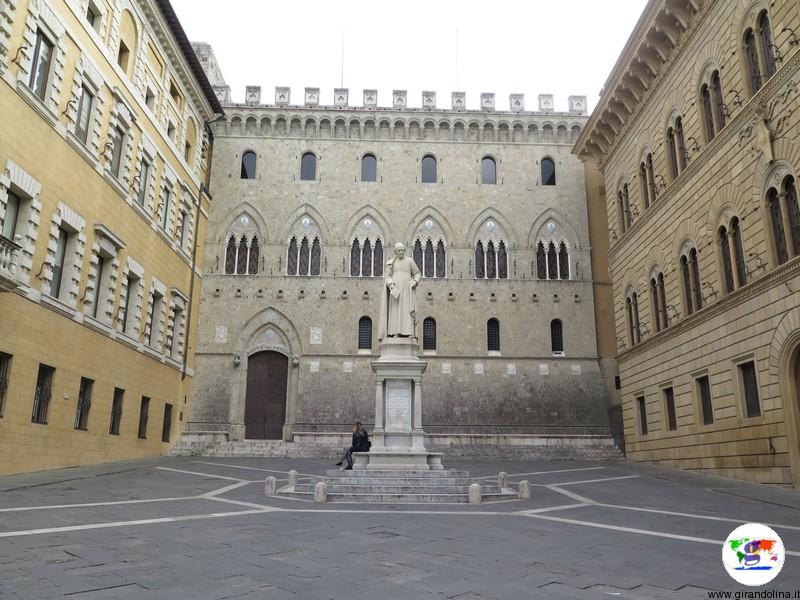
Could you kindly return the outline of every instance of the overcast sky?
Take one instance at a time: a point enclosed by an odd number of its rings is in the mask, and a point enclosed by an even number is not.
[[[496,108],[507,110],[509,93],[525,93],[526,109],[536,110],[538,93],[555,94],[555,110],[566,110],[568,95],[587,95],[590,109],[594,107],[602,87],[644,7],[647,0],[495,0],[480,2],[465,0],[407,0],[400,2],[349,0],[171,0],[190,40],[211,43],[235,102],[243,102],[245,85],[262,85],[262,103],[274,103],[274,86],[291,86],[293,104],[303,104],[303,87],[321,87],[321,104],[333,104],[333,88],[340,86],[342,75],[342,38],[344,34],[344,86],[350,89],[350,105],[362,105],[362,88],[378,88],[378,104],[391,107],[393,89],[407,89],[409,107],[420,107],[422,90],[436,91],[438,107],[450,108],[450,91],[467,91],[467,108],[478,108],[480,92],[496,92]]]

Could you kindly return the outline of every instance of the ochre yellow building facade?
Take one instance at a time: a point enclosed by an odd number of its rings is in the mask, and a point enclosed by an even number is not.
[[[163,454],[179,436],[186,415],[193,371],[192,351],[197,324],[202,254],[195,251],[203,238],[210,200],[206,190],[210,138],[206,123],[222,110],[167,0],[4,0],[0,2],[0,440],[0,474]]]
[[[800,168],[800,96],[800,4],[795,0],[650,0],[607,81],[598,104],[574,150],[603,173],[610,239],[609,253],[627,458],[696,471],[780,485],[800,485],[800,208],[796,184]]]

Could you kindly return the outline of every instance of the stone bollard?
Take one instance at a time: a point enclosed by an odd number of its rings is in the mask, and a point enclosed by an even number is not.
[[[498,475],[498,486],[502,489],[507,488],[509,484],[509,477],[507,473],[505,472],[500,472]]]
[[[265,496],[275,496],[277,491],[277,479],[273,476],[268,476],[265,480]]]
[[[320,482],[316,483],[314,490],[314,502],[323,503],[327,502],[327,486],[325,482]]]
[[[288,473],[288,479],[287,486],[294,488],[297,484],[297,478],[298,474],[296,470],[290,470]]]
[[[519,483],[518,496],[521,499],[530,499],[530,483],[526,480],[524,480]]]
[[[481,504],[482,494],[481,485],[477,483],[474,483],[469,486],[469,504]]]

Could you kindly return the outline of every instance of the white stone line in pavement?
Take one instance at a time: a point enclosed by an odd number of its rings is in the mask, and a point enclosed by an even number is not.
[[[196,464],[203,464],[228,467],[241,469],[275,473],[288,474],[288,471],[253,467],[223,463],[204,461],[192,461]],[[301,473],[297,474],[306,477],[320,477],[323,475],[317,475]]]
[[[269,511],[282,511],[286,509],[284,509],[277,507],[273,507],[266,505],[237,500],[229,499],[221,497],[210,497],[206,498],[209,500],[253,508],[258,508],[265,509]]]
[[[243,479],[207,473],[177,469],[158,466],[160,467],[155,467],[156,469],[174,472],[178,473],[194,475],[206,477],[226,480],[238,482],[246,481],[250,483],[256,482],[259,480],[243,480]]]
[[[576,504],[560,505],[543,508],[517,511],[516,514],[524,515],[529,514],[536,514],[546,512],[550,512],[585,507],[594,505],[590,503],[578,503]]]
[[[665,538],[702,543],[711,544],[722,546],[725,541],[670,533],[606,524],[588,521],[583,521],[546,515],[517,513],[532,518],[540,519],[569,524],[610,530]],[[785,550],[786,555],[800,556],[800,552]]]
[[[76,531],[133,526],[196,520],[229,517],[274,512],[269,506],[259,509],[236,511],[220,513],[199,514],[125,521],[93,523],[89,524],[57,527],[36,529],[0,532],[0,538],[6,538]]]
[[[595,502],[594,505],[601,507],[605,507],[617,509],[646,512],[691,518],[736,523],[742,524],[748,522],[747,520],[713,516],[671,511],[659,509],[646,508]],[[772,528],[780,528],[792,530],[800,530],[800,526],[796,526],[758,521]]]
[[[621,476],[595,479],[575,481],[562,482],[547,484],[549,486],[554,486],[558,487],[570,485],[574,485],[604,482],[636,478],[640,475],[628,475],[626,476]]]
[[[197,496],[184,496],[182,497],[170,497],[164,498],[142,499],[115,501],[53,505],[43,505],[20,507],[4,508],[0,508],[0,513],[7,512],[13,512],[56,509],[78,508],[133,504],[148,503],[165,502],[190,500],[198,498]]]
[[[582,471],[599,470],[605,469],[607,467],[589,467],[585,468],[580,468],[556,470],[522,473],[515,473],[509,474],[509,477],[518,477],[536,475],[543,475],[555,473],[562,473]],[[475,479],[496,479],[498,475],[490,475],[477,478]]]
[[[576,493],[564,490],[554,485],[540,484],[531,484],[539,487],[543,487],[557,493],[568,497],[581,503],[590,504],[596,504],[596,502],[586,497],[580,495]]]
[[[239,488],[254,482],[248,481],[239,481],[239,482],[199,495],[198,498],[211,499],[215,499],[215,497],[219,495]]]

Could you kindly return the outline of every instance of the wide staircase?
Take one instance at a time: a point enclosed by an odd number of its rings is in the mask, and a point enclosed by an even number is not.
[[[500,488],[497,484],[483,480],[471,480],[469,472],[458,470],[417,470],[413,471],[373,470],[357,470],[329,470],[325,477],[316,478],[308,482],[298,482],[294,487],[285,487],[277,491],[279,496],[313,500],[315,488],[320,481],[326,485],[327,502],[350,503],[380,503],[397,504],[420,503],[469,503],[469,486],[475,482],[481,485],[481,503],[517,497],[517,492],[510,488]]]

